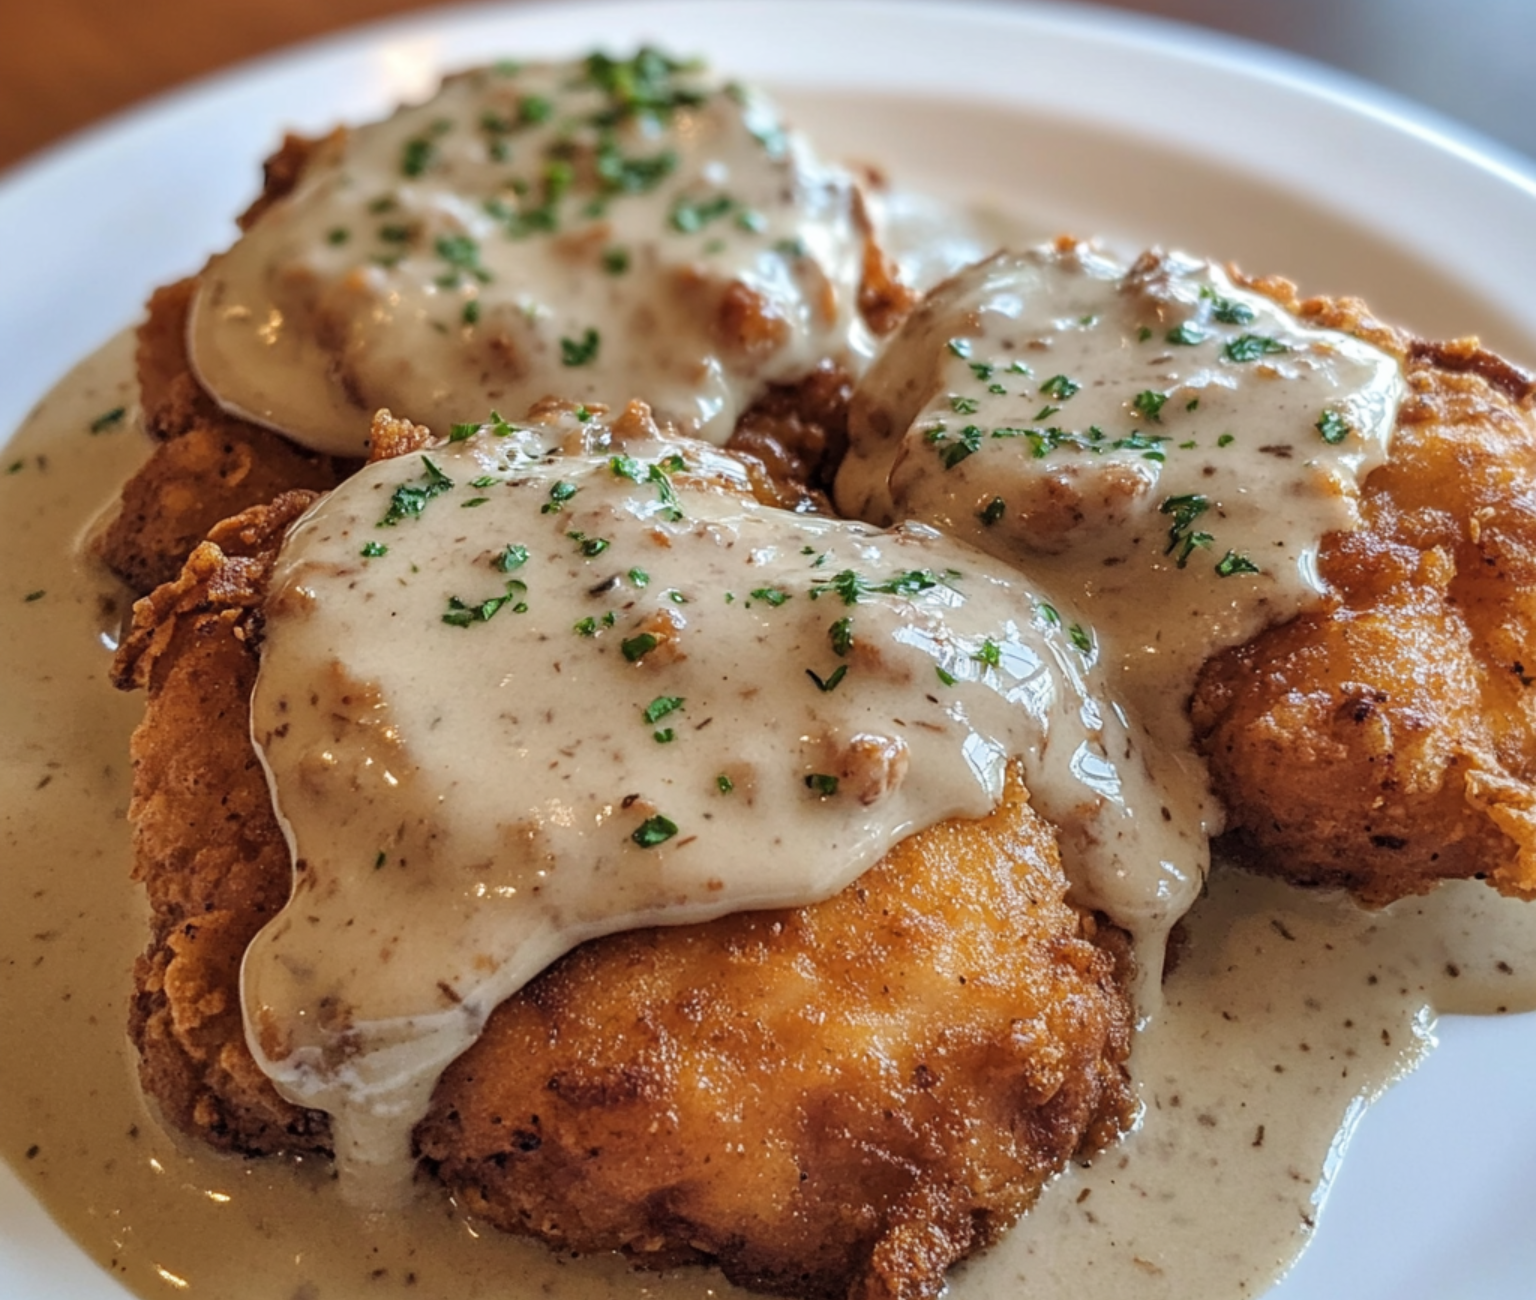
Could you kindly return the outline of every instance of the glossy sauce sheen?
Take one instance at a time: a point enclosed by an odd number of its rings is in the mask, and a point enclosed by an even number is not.
[[[1009,758],[1021,757],[1033,804],[1060,828],[1064,860],[1077,893],[1137,932],[1156,972],[1168,929],[1195,899],[1208,865],[1207,828],[1218,816],[1199,775],[1168,761],[1107,708],[1089,644],[1075,645],[1066,616],[1016,571],[918,524],[893,530],[765,508],[744,497],[745,471],[700,442],[617,445],[586,411],[558,425],[495,426],[455,443],[370,466],[325,498],[292,528],[274,573],[251,723],[298,866],[294,898],[251,945],[242,970],[247,1026],[256,1058],[292,1100],[331,1112],[345,1190],[370,1201],[411,1180],[410,1136],[442,1068],[474,1041],[491,1010],[564,952],[601,933],[816,901],[839,891],[906,835],[949,817],[981,817],[998,803]]]
[[[547,395],[614,405],[640,396],[682,431],[723,444],[743,410],[771,384],[801,379],[826,357],[861,369],[873,345],[856,307],[864,253],[864,226],[853,182],[845,172],[821,164],[758,97],[703,72],[642,55],[621,65],[593,61],[499,66],[452,77],[432,100],[327,140],[307,164],[298,187],[203,273],[188,338],[199,375],[224,405],[320,451],[362,455],[369,418],[378,406],[408,413],[440,435],[495,408],[516,416]]]
[[[859,385],[850,415],[851,448],[837,479],[840,511],[882,524],[919,519],[1013,564],[1071,597],[1101,637],[1111,689],[1169,746],[1186,744],[1185,704],[1203,660],[1292,615],[1322,594],[1315,558],[1323,534],[1357,526],[1357,483],[1384,460],[1404,383],[1395,360],[1372,346],[1333,331],[1309,328],[1261,294],[1238,288],[1220,268],[1177,254],[1147,254],[1130,268],[1083,244],[996,255],[955,275],[926,298]]]
[[[129,876],[127,739],[142,703],[112,690],[105,676],[123,593],[80,558],[86,529],[149,449],[128,415],[92,434],[91,423],[129,401],[132,340],[126,336],[66,378],[36,411],[0,458],[0,603],[0,705],[8,722],[0,737],[0,951],[0,1154],[88,1253],[140,1296],[203,1294],[233,1300],[549,1296],[575,1300],[700,1300],[738,1293],[709,1269],[639,1275],[614,1257],[568,1260],[535,1243],[483,1229],[431,1194],[389,1216],[363,1215],[340,1203],[327,1162],[243,1161],[180,1143],[160,1125],[133,1082],[132,1052],[123,1035],[132,959],[146,941],[146,906]],[[1307,1243],[1340,1147],[1364,1105],[1433,1044],[1433,1010],[1502,1014],[1536,1007],[1536,930],[1529,908],[1466,882],[1376,913],[1218,868],[1189,917],[1186,956],[1165,986],[1164,1013],[1138,1036],[1134,1055],[1146,1112],[1138,1128],[1086,1170],[1068,1169],[1018,1228],[952,1277],[955,1300],[1027,1294],[1053,1300],[1140,1296],[1155,1300],[1228,1300],[1260,1293]]]

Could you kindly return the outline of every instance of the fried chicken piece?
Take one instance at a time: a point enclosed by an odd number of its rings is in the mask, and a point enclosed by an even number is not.
[[[1363,484],[1361,529],[1324,538],[1319,567],[1332,592],[1326,604],[1209,661],[1190,706],[1197,738],[1229,816],[1219,847],[1245,863],[1303,884],[1343,887],[1373,906],[1425,891],[1444,878],[1483,876],[1509,895],[1536,896],[1536,522],[1536,383],[1472,341],[1429,345],[1374,320],[1358,300],[1297,302],[1293,285],[1274,279],[1257,284],[1308,321],[1359,335],[1401,359],[1410,387],[1395,430],[1391,459]]]
[[[1068,905],[1052,829],[1033,811],[1015,772],[1001,808],[980,822],[947,822],[907,839],[853,885],[820,906],[731,916],[707,925],[621,934],[580,948],[495,1012],[480,1042],[447,1070],[418,1136],[420,1150],[465,1206],[499,1226],[580,1251],[623,1249],[650,1267],[712,1259],[738,1284],[797,1296],[922,1297],[937,1295],[945,1268],[1010,1225],[1072,1154],[1104,1144],[1129,1118],[1123,1071],[1130,1024],[1108,954],[1092,944]]]
[[[931,1297],[948,1265],[1006,1228],[1069,1157],[1107,1143],[1130,1119],[1125,938],[1069,906],[1053,830],[1032,810],[1015,771],[1000,809],[978,822],[947,822],[909,838],[844,892],[820,905],[612,936],[579,947],[505,1004],[442,1081],[417,1137],[425,1167],[493,1223],[574,1250],[624,1249],[649,1266],[713,1260],[743,1284],[804,1296]],[[266,582],[281,534],[309,498],[297,493],[220,525],[177,579],[140,602],[117,666],[119,684],[147,689],[149,709],[133,740],[135,863],[153,904],[153,939],[137,967],[131,1025],[145,1086],[175,1126],[219,1147],[250,1153],[326,1150],[328,1118],[284,1103],[250,1057],[241,1023],[237,972],[246,943],[288,896],[291,868],[247,726]],[[412,426],[389,420],[389,438],[409,446]]]
[[[138,332],[137,369],[146,429],[160,442],[147,462],[124,486],[120,511],[96,544],[103,561],[139,594],[174,579],[190,552],[219,521],[293,490],[322,491],[334,486],[356,466],[354,462],[307,452],[276,433],[229,415],[203,390],[192,371],[186,348],[186,320],[197,281],[188,279],[158,290],[149,301],[147,317]]]

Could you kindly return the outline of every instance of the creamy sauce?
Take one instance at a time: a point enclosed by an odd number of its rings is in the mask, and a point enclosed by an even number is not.
[[[497,66],[452,77],[432,100],[327,140],[305,168],[300,185],[203,273],[190,328],[191,355],[205,384],[228,408],[325,452],[360,455],[372,411],[390,406],[446,436],[452,423],[483,419],[492,408],[516,415],[547,395],[615,405],[641,396],[681,430],[723,444],[740,414],[771,383],[800,379],[826,357],[860,369],[873,344],[856,307],[866,239],[858,195],[848,174],[822,164],[757,95],[654,54],[631,60]]]
[[[176,1142],[139,1095],[123,1027],[133,957],[145,944],[147,909],[129,876],[127,739],[142,703],[112,690],[105,678],[123,593],[79,558],[82,535],[148,449],[126,416],[92,435],[90,423],[129,401],[131,341],[126,335],[63,381],[31,417],[1,460],[0,705],[8,724],[0,735],[0,1153],[89,1255],[140,1296],[174,1296],[192,1290],[230,1300],[547,1296],[575,1300],[697,1300],[739,1294],[709,1269],[637,1274],[615,1257],[571,1259],[472,1223],[443,1201],[425,1197],[391,1216],[363,1215],[340,1204],[327,1162],[242,1161]],[[1432,1008],[1487,1014],[1536,1008],[1536,930],[1529,909],[1467,882],[1377,913],[1219,869],[1188,919],[1188,953],[1167,983],[1165,1012],[1134,1049],[1146,1111],[1139,1128],[1087,1170],[1069,1168],[1016,1230],[952,1277],[954,1300],[990,1300],[1019,1292],[1021,1278],[1043,1300],[1136,1296],[1224,1300],[1261,1291],[1305,1245],[1336,1158],[1335,1135],[1432,1043]]]
[[[710,482],[745,472],[701,442],[609,444],[603,424],[584,411],[560,425],[493,426],[453,444],[369,466],[294,525],[274,573],[251,723],[297,863],[295,897],[249,947],[242,974],[249,1038],[259,1063],[293,1101],[331,1111],[344,1190],[372,1202],[411,1180],[410,1138],[443,1067],[472,1043],[492,1010],[562,953],[601,933],[816,901],[841,890],[906,835],[949,817],[980,817],[998,804],[1009,758],[1021,757],[1033,805],[1060,828],[1064,861],[1077,894],[1135,931],[1145,948],[1152,996],[1168,928],[1191,906],[1205,877],[1208,827],[1219,818],[1201,779],[1129,732],[1066,617],[1015,570],[918,524],[893,530],[765,508]]]
[[[1179,746],[1188,732],[1183,711],[1199,665],[1218,649],[1246,641],[1266,625],[1291,616],[1322,593],[1315,557],[1323,534],[1357,526],[1357,483],[1385,458],[1404,382],[1393,357],[1337,332],[1308,328],[1265,296],[1239,289],[1219,268],[1177,254],[1147,255],[1129,268],[1081,244],[997,255],[957,274],[925,299],[859,384],[850,414],[850,451],[836,483],[840,511],[882,524],[916,518],[969,542],[1071,595],[1099,637],[1114,690],[1166,745]]]

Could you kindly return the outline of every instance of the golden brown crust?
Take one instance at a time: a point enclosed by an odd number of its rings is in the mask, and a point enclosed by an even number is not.
[[[196,281],[189,278],[155,292],[138,333],[137,368],[146,429],[159,441],[148,461],[124,486],[119,513],[95,545],[102,560],[140,595],[174,579],[191,551],[219,521],[293,490],[323,491],[335,486],[356,463],[306,452],[277,434],[229,415],[203,390],[192,372],[186,349],[186,325]]]
[[[1469,340],[1433,345],[1376,322],[1358,300],[1297,299],[1289,283],[1272,279],[1258,285],[1315,324],[1356,333],[1401,358],[1408,384],[1389,463],[1371,475],[1362,489],[1362,529],[1325,538],[1319,568],[1335,594],[1324,608],[1272,629],[1207,663],[1191,704],[1196,734],[1230,818],[1222,846],[1246,862],[1301,883],[1345,887],[1373,905],[1426,890],[1443,877],[1486,876],[1505,893],[1536,896],[1536,469],[1536,414],[1530,378]]]
[[[465,1206],[499,1226],[579,1251],[622,1249],[650,1267],[707,1259],[750,1287],[803,1296],[923,1297],[937,1295],[945,1268],[1013,1222],[1090,1133],[1101,1142],[1127,1122],[1128,1007],[1115,985],[1113,959],[1084,938],[1081,920],[1066,902],[1053,831],[1031,808],[1015,773],[1000,810],[979,822],[943,824],[909,838],[843,893],[816,907],[732,916],[706,925],[626,933],[583,946],[498,1010],[479,1043],[448,1070],[418,1136],[421,1150]]]

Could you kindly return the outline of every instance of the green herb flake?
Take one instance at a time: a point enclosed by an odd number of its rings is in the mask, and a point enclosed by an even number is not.
[[[1351,425],[1345,416],[1337,410],[1329,409],[1324,411],[1315,426],[1325,442],[1331,445],[1337,445],[1343,442],[1351,431]]]
[[[472,298],[465,301],[461,310],[461,323],[467,326],[477,325],[480,319],[481,307],[479,299]]]
[[[734,781],[726,774],[722,773],[716,776],[716,786],[719,792],[723,795],[731,794],[734,790]]]
[[[1212,315],[1218,321],[1229,324],[1244,325],[1251,323],[1255,318],[1255,311],[1246,304],[1220,295],[1211,286],[1203,286],[1200,291],[1201,299],[1212,304]]]
[[[1058,374],[1050,378],[1040,385],[1039,392],[1056,401],[1065,401],[1081,390],[1081,383],[1063,374]]]
[[[326,239],[327,243],[333,246],[337,246],[347,243],[350,238],[350,230],[345,227],[334,227],[327,232]]]
[[[984,640],[980,648],[972,654],[971,658],[987,667],[998,668],[1001,663],[1001,656],[1000,647],[989,638]]]
[[[492,567],[504,573],[512,572],[526,563],[529,557],[529,552],[525,546],[514,544],[509,544],[492,560]]]
[[[466,602],[455,596],[448,597],[446,612],[442,616],[442,621],[447,624],[466,628],[474,624],[487,622],[507,604],[521,601],[520,597],[526,592],[526,585],[515,579],[506,583],[505,594],[476,602]],[[514,604],[514,612],[526,612],[526,605]]]
[[[1054,627],[1060,626],[1061,621],[1059,613],[1050,603],[1040,602],[1036,606],[1036,611],[1047,625]]]
[[[1288,346],[1269,336],[1249,333],[1241,335],[1227,343],[1223,350],[1223,355],[1227,360],[1237,363],[1251,362],[1263,356],[1285,353],[1290,350]]]
[[[476,423],[458,423],[450,426],[449,442],[458,442],[466,440],[479,432],[482,426]]]
[[[1217,440],[1217,446],[1223,448],[1232,444],[1235,440],[1235,436],[1231,433],[1222,433]]]
[[[984,526],[989,527],[993,526],[1003,518],[1006,508],[1006,504],[1003,498],[999,496],[992,499],[975,515]]]
[[[24,597],[24,603],[32,603],[41,600],[46,594],[45,590],[40,589],[27,593]]]
[[[638,568],[631,568],[627,575],[631,583],[637,588],[643,589],[648,585],[650,578],[647,572]]]
[[[1249,558],[1242,554],[1229,549],[1215,567],[1217,575],[1224,578],[1244,573],[1257,574],[1262,571]]]
[[[968,415],[975,414],[979,409],[979,400],[956,394],[950,396],[950,405],[953,411],[959,414]]]
[[[1093,640],[1090,632],[1080,624],[1074,623],[1068,629],[1068,636],[1075,648],[1085,655],[1090,654],[1093,650]]]
[[[568,367],[576,367],[589,364],[596,359],[600,345],[600,333],[594,328],[588,327],[578,341],[562,336],[560,343],[562,364]]]
[[[609,548],[610,544],[608,540],[598,537],[589,537],[579,531],[572,531],[567,533],[567,537],[577,543],[577,551],[586,558],[593,558],[603,553]]]
[[[546,122],[553,114],[553,104],[547,97],[533,94],[523,96],[518,105],[518,121],[525,125],[534,125]]]
[[[491,499],[483,496],[478,496],[467,500],[461,503],[461,508],[475,508],[487,503]]]
[[[675,733],[674,729],[669,727],[664,729],[659,729],[653,732],[653,739],[658,743],[671,743],[675,738]]]
[[[426,173],[437,162],[437,148],[428,138],[416,137],[407,141],[402,149],[401,168],[402,174],[410,178],[417,178]]]
[[[1145,342],[1152,338],[1154,332],[1151,327],[1143,326],[1138,330],[1138,341]]]
[[[628,271],[631,263],[631,256],[629,250],[621,246],[613,246],[604,250],[602,257],[602,264],[604,271],[611,275],[619,275]]]
[[[573,626],[573,630],[579,635],[586,637],[594,637],[598,630],[598,622],[595,617],[589,616],[577,621]]]
[[[941,448],[940,457],[945,469],[950,470],[967,458],[979,450],[983,431],[975,425],[965,427],[959,440]]]
[[[385,516],[379,521],[379,526],[396,526],[402,519],[419,517],[430,500],[452,489],[454,483],[429,457],[423,456],[422,460],[425,468],[425,482],[414,482],[403,484],[396,488]]]
[[[829,641],[834,652],[840,657],[847,657],[854,645],[854,637],[851,618],[845,616],[832,623],[828,630]]]
[[[1136,411],[1151,420],[1160,422],[1160,414],[1161,410],[1168,399],[1169,395],[1151,390],[1145,390],[1137,394],[1133,402],[1133,406]]]
[[[631,663],[639,662],[644,656],[654,650],[659,643],[658,637],[648,632],[639,634],[622,642],[621,647],[624,658]]]
[[[541,513],[551,514],[560,512],[565,504],[573,498],[579,490],[578,486],[567,481],[562,480],[556,482],[549,490],[549,500],[541,506]]]
[[[1203,342],[1210,336],[1207,332],[1192,321],[1185,321],[1173,329],[1168,331],[1164,338],[1170,343],[1182,346],[1194,346]]]
[[[736,207],[736,201],[728,195],[720,194],[701,199],[678,198],[674,203],[669,214],[669,223],[676,232],[688,234],[696,233],[708,224],[730,213]]]
[[[848,664],[843,664],[836,667],[830,675],[824,679],[813,670],[806,668],[806,673],[821,692],[828,693],[836,689],[848,672]]]
[[[126,406],[118,406],[101,414],[91,421],[88,427],[91,434],[99,434],[120,424],[123,420],[126,413]]]
[[[947,341],[947,346],[951,353],[959,358],[966,359],[971,356],[972,344],[971,340],[960,338],[953,338]]]
[[[940,682],[947,687],[952,687],[956,684],[956,680],[955,676],[948,672],[940,665],[935,665],[936,674]]]
[[[666,817],[659,814],[649,818],[631,834],[631,840],[640,847],[647,849],[656,847],[677,835],[679,829],[676,824]]]
[[[385,556],[388,552],[388,546],[377,541],[367,541],[361,549],[360,554],[363,558],[379,558]]]
[[[668,715],[682,708],[685,702],[683,697],[659,696],[654,699],[642,711],[645,722],[650,725],[654,725]]]
[[[1210,500],[1202,494],[1182,494],[1167,497],[1159,504],[1159,513],[1171,516],[1173,521],[1169,529],[1169,541],[1164,553],[1168,555],[1178,551],[1176,566],[1181,569],[1186,567],[1189,559],[1195,549],[1209,546],[1213,539],[1209,533],[1194,530],[1194,522],[1210,508]]]
[[[772,607],[776,608],[782,605],[791,598],[791,594],[775,587],[760,587],[749,592],[752,598],[762,601]]]
[[[818,773],[808,774],[804,779],[805,785],[819,796],[824,798],[836,795],[839,787],[839,779],[834,775]]]

